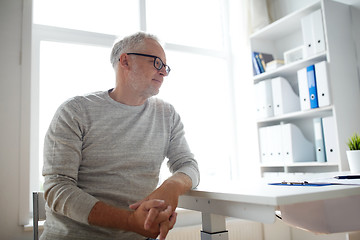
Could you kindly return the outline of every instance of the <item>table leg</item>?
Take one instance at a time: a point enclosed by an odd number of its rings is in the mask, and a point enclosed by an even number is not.
[[[203,230],[201,232],[201,240],[228,240],[228,232],[226,229],[226,223],[225,216],[218,215],[209,213],[202,213],[202,226]]]

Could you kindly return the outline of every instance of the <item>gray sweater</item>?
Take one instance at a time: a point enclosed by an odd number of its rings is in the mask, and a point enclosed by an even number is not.
[[[167,165],[172,173],[181,172],[189,176],[192,180],[193,188],[199,184],[199,172],[197,163],[190,151],[184,136],[184,129],[179,116],[171,105],[155,98],[150,98],[142,106],[128,106],[115,101],[109,96],[108,91],[75,97],[60,106],[54,116],[45,138],[43,174],[45,178],[44,188],[47,201],[47,218],[41,239],[145,239],[138,234],[92,226],[88,225],[88,216],[95,203],[100,200],[117,207],[128,209],[129,205],[143,199],[155,189],[158,183],[160,167],[164,159],[168,158]]]

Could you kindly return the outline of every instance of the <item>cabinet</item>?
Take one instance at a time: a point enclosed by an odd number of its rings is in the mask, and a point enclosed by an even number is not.
[[[360,130],[360,96],[359,77],[357,71],[357,63],[354,45],[350,12],[350,6],[330,0],[321,0],[288,15],[263,28],[250,36],[251,51],[272,54],[275,59],[284,59],[284,53],[294,49],[304,48],[304,31],[302,25],[302,19],[310,14],[320,10],[323,29],[323,36],[326,48],[311,55],[303,54],[302,59],[291,62],[272,70],[266,71],[253,77],[254,85],[267,80],[279,77],[285,78],[289,83],[295,94],[299,95],[299,85],[297,71],[325,60],[327,67],[327,75],[330,99],[330,104],[316,108],[291,112],[275,116],[262,118],[257,120],[258,133],[260,138],[260,130],[265,127],[280,125],[293,124],[301,131],[305,139],[314,145],[313,151],[315,151],[314,125],[313,120],[317,118],[333,117],[334,123],[332,140],[337,150],[335,160],[330,162],[319,162],[314,159],[308,161],[294,162],[276,161],[270,162],[261,161],[260,166],[262,176],[281,173],[305,173],[343,171],[349,170],[346,155],[346,141],[356,131]],[[260,159],[262,159],[261,152],[261,143],[262,139],[259,139]],[[256,96],[257,99],[262,96]]]

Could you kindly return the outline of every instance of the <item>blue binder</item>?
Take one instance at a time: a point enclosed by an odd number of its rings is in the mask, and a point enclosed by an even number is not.
[[[324,140],[323,129],[322,119],[320,118],[315,118],[313,119],[314,129],[314,138],[315,142],[316,158],[317,162],[326,162],[325,144]]]
[[[252,53],[253,67],[253,71],[254,75],[258,75],[258,74],[262,73],[260,68],[258,64],[258,59],[257,61],[256,55],[259,53],[253,52]]]
[[[307,67],[307,76],[309,92],[310,104],[311,108],[318,108],[318,100],[316,84],[316,80],[315,69],[314,65],[312,65]]]

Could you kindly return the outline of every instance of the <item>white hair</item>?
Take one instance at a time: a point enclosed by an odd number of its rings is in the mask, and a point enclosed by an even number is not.
[[[158,38],[154,35],[142,32],[138,32],[134,34],[126,37],[120,40],[117,40],[113,46],[110,57],[110,61],[114,69],[116,69],[117,64],[119,60],[121,54],[128,52],[135,51],[141,48],[143,45],[146,39],[152,39],[158,42],[159,42]]]

